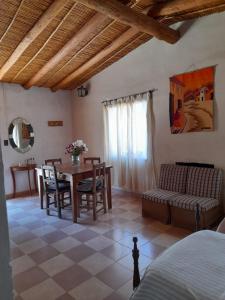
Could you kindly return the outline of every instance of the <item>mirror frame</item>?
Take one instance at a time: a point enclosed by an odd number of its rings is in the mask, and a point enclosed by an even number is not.
[[[29,151],[32,147],[34,144],[34,133],[32,125],[25,119],[20,117],[16,118],[10,123],[10,124],[8,128],[8,133],[10,145],[11,145],[13,149],[20,153],[25,153]],[[17,121],[21,121],[21,122],[26,124],[28,128],[29,134],[30,132],[30,137],[28,146],[22,149],[17,146],[14,141],[13,136],[13,132],[15,125],[19,122]]]

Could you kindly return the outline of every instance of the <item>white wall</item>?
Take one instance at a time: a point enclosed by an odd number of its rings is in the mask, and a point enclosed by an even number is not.
[[[225,36],[224,32],[225,24],[225,13],[213,15],[182,24],[182,32],[187,29],[183,37],[174,45],[170,45],[166,43],[155,39],[143,45],[119,61],[91,79],[90,82],[91,89],[89,95],[85,98],[78,98],[73,101],[74,121],[74,133],[75,137],[82,137],[88,145],[90,149],[89,154],[99,155],[103,156],[103,126],[101,102],[103,100],[110,99],[154,88],[159,89],[154,95],[154,109],[156,122],[155,143],[155,158],[158,167],[162,162],[186,161],[190,161],[214,163],[217,166],[225,169],[225,64]],[[216,65],[215,92],[215,131],[206,133],[190,133],[174,135],[170,134],[169,119],[169,77],[173,75],[212,65]]]
[[[72,109],[71,92],[67,91],[61,91],[54,93],[48,89],[42,88],[33,88],[29,90],[23,89],[20,85],[10,84],[2,84],[0,87],[0,133],[1,139],[3,160],[4,164],[5,186],[6,194],[12,193],[12,181],[9,169],[10,165],[18,163],[33,156],[38,164],[44,163],[44,159],[60,157],[64,160],[66,160],[65,151],[65,146],[72,140]],[[6,147],[3,144],[3,140],[8,138],[8,127],[11,121],[17,117],[22,117],[28,120],[33,127],[35,136],[34,145],[30,151],[24,154],[16,152],[10,145]],[[18,191],[23,191],[28,189],[27,177],[23,174],[17,174]],[[63,127],[48,127],[47,120],[63,120]]]

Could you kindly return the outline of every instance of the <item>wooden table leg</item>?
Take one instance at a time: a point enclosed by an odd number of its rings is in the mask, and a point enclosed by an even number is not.
[[[43,202],[44,192],[43,179],[42,175],[38,175],[38,187],[40,202],[41,209],[43,209]]]
[[[12,168],[10,168],[11,173],[13,181],[13,198],[15,198],[16,194],[16,185],[15,176],[14,172]]]
[[[29,185],[30,195],[32,195],[31,181],[30,178],[30,170],[28,169],[27,173],[28,171],[28,181]]]
[[[37,181],[36,180],[37,176],[35,168],[33,171],[33,177],[35,190],[37,193]]]
[[[107,173],[107,197],[108,205],[108,209],[112,209],[112,198],[111,183],[111,170],[112,169],[108,168]]]
[[[78,201],[78,197],[76,189],[77,184],[77,180],[76,175],[72,175],[71,177],[70,175],[70,184],[71,192],[72,212],[72,218],[74,223],[77,223],[77,219],[78,207],[77,209]]]

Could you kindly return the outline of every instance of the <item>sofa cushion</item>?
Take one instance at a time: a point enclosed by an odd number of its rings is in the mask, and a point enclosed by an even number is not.
[[[222,181],[222,171],[219,169],[202,168],[190,167],[188,172],[187,183],[187,187],[186,192],[187,194],[201,197],[212,198],[220,200],[221,187]]]
[[[161,165],[159,183],[159,188],[162,189],[180,193],[185,193],[186,191],[186,183],[188,171],[188,167],[186,166],[181,166],[170,164],[163,164]]]
[[[199,204],[200,211],[207,211],[219,205],[219,201],[216,199],[204,197],[199,197],[191,195],[185,194],[176,195],[171,199],[170,199],[169,203],[171,206],[178,207],[183,209],[192,210],[196,210],[197,204]]]
[[[142,198],[150,201],[162,204],[168,204],[171,197],[176,196],[174,195],[179,195],[178,193],[166,190],[158,189],[153,189],[144,193],[143,192]]]

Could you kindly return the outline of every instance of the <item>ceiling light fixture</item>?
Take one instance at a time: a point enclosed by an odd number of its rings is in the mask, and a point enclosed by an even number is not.
[[[81,86],[77,88],[78,97],[84,97],[88,95],[88,89],[86,87],[82,86]]]

